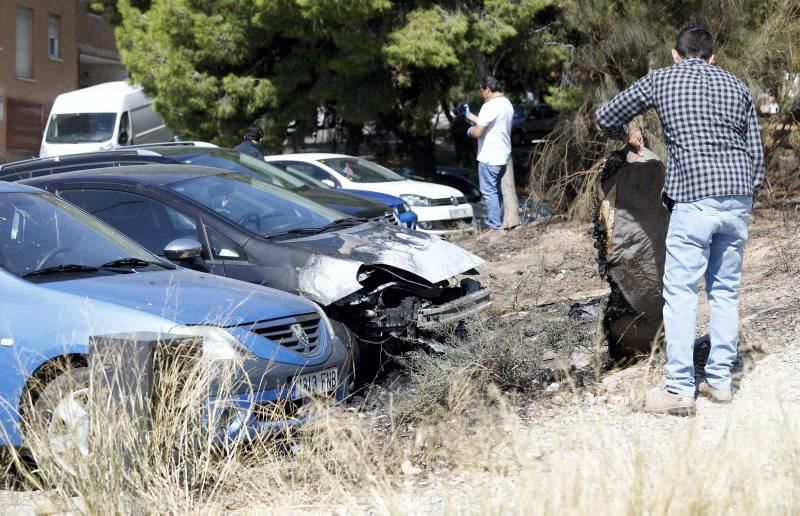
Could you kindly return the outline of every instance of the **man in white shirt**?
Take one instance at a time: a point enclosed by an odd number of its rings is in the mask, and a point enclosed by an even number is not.
[[[500,186],[511,151],[510,135],[513,116],[513,105],[502,93],[500,82],[492,76],[484,76],[480,82],[480,92],[485,102],[477,116],[469,111],[468,105],[464,116],[476,126],[468,128],[467,135],[478,139],[478,152],[477,156],[480,188],[483,201],[487,208],[488,215],[487,226],[492,230],[502,230],[503,208]]]

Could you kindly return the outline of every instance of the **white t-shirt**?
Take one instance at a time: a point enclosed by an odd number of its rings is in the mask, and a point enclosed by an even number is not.
[[[478,139],[478,150],[477,161],[490,165],[506,165],[511,151],[511,144],[510,135],[514,111],[511,102],[504,96],[499,96],[490,99],[483,104],[478,115],[478,124],[487,127],[482,137]]]

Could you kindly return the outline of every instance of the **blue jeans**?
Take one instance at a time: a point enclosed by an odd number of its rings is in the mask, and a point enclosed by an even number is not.
[[[506,165],[490,165],[480,162],[478,164],[480,190],[482,198],[482,203],[487,207],[487,226],[491,229],[501,229],[503,216],[503,205],[500,186],[502,178],[506,170]]]
[[[738,319],[739,300],[737,290],[741,277],[744,247],[748,237],[748,224],[752,208],[752,198],[748,196],[721,196],[702,199],[697,201],[676,203],[671,216],[666,243],[667,250],[663,285],[664,304],[663,315],[667,347],[666,386],[669,391],[685,396],[695,396],[693,352],[696,333],[697,283],[704,274],[711,313],[710,328],[711,349],[705,368],[706,379],[711,387],[719,389],[729,388],[731,380],[730,370],[736,358],[739,334]]]

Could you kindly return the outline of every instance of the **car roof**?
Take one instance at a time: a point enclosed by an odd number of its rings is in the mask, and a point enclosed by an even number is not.
[[[40,158],[33,158],[4,164],[0,165],[0,173],[8,173],[49,167],[47,165],[77,164],[88,161],[123,156],[155,156],[160,155],[156,152],[148,149],[124,149],[98,151]]]
[[[34,187],[17,183],[11,183],[3,181],[0,181],[0,194],[5,193],[40,193],[43,191]]]
[[[343,154],[329,153],[295,153],[293,154],[273,155],[265,157],[267,161],[299,160],[304,161],[313,161],[334,158],[347,158],[356,159],[356,157]]]
[[[113,167],[93,169],[49,175],[21,181],[23,183],[60,182],[73,180],[105,180],[123,183],[148,183],[163,186],[192,178],[231,174],[235,172],[217,168],[178,164],[150,164],[148,165],[131,165],[123,167]]]
[[[97,151],[56,156],[33,158],[8,163],[0,164],[0,173],[42,167],[47,164],[68,163],[79,163],[84,161],[120,156],[154,156],[163,151],[176,152],[182,150],[207,151],[221,148],[206,142],[183,141],[181,142],[165,142],[127,146],[111,150]]]

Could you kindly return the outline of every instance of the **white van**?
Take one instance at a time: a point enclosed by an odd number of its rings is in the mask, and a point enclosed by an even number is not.
[[[59,95],[54,102],[43,137],[39,157],[46,157],[112,149],[127,145],[171,141],[175,135],[165,126],[163,119],[152,109],[152,100],[146,97],[141,87],[121,81],[105,83]]]

